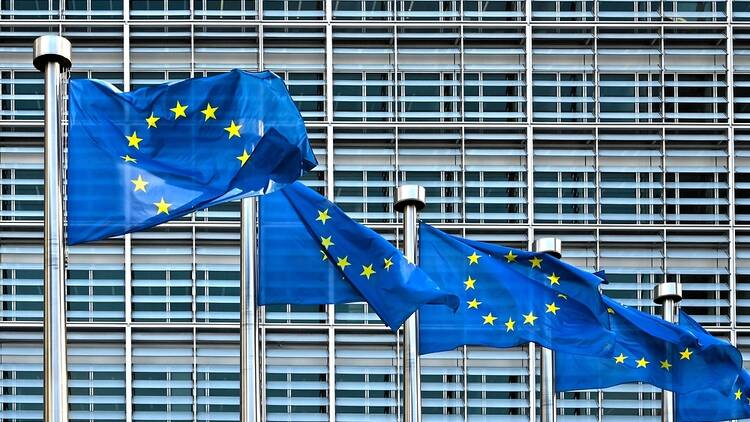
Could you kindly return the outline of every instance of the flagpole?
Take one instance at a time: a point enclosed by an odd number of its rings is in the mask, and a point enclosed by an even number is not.
[[[71,67],[71,44],[67,39],[56,35],[46,35],[35,39],[33,46],[33,64],[39,71],[44,72],[44,221],[44,325],[43,378],[43,421],[48,422],[68,422],[67,362],[65,302],[65,247],[63,214],[62,157],[63,151],[61,131],[62,83],[62,71]]]
[[[240,263],[240,281],[241,285],[240,322],[241,327],[240,336],[241,349],[240,354],[240,422],[261,422],[262,418],[261,399],[261,392],[258,349],[258,317],[256,297],[257,249],[256,207],[257,201],[255,197],[241,199],[241,232]]]
[[[672,323],[676,322],[676,303],[682,299],[682,295],[681,286],[675,282],[665,282],[657,285],[654,289],[654,302],[662,305],[662,315],[664,320]],[[672,391],[662,390],[662,422],[675,422],[675,396]]]
[[[540,363],[540,392],[541,422],[556,422],[557,418],[556,408],[557,408],[554,379],[555,375],[555,361],[554,352],[550,349],[541,346],[540,351],[541,362]],[[534,243],[534,251],[551,255],[559,259],[562,255],[561,239],[549,237],[537,239]],[[536,358],[532,356],[531,359]],[[534,374],[529,375],[534,376]]]
[[[421,422],[421,395],[420,378],[421,368],[418,350],[418,314],[416,312],[408,318],[404,324],[403,337],[403,352],[404,418],[404,422]],[[394,207],[397,211],[403,213],[403,250],[405,258],[416,265],[417,243],[417,212],[424,208],[426,195],[424,187],[417,185],[401,185],[397,191],[397,197]]]

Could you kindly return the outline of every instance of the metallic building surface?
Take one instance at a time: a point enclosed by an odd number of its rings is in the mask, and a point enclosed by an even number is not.
[[[750,1],[625,1],[341,0],[322,1],[182,0],[0,0],[0,375],[2,386],[0,420],[42,420],[43,79],[32,63],[32,42],[41,33],[59,33],[73,42],[71,77],[97,77],[126,89],[232,69],[270,69],[284,77],[306,120],[321,165],[304,179],[360,220],[399,244],[402,224],[392,205],[400,182],[425,185],[428,202],[419,217],[449,232],[526,249],[541,237],[560,237],[566,259],[586,269],[607,269],[607,295],[661,315],[651,296],[656,282],[678,281],[684,294],[680,305],[714,333],[748,351],[750,331]],[[231,421],[239,419],[240,371],[240,204],[236,203],[199,212],[153,230],[68,249],[67,314],[70,420],[187,421]],[[363,304],[332,306],[274,306],[261,311],[260,349],[264,411],[267,421],[401,421],[401,344]],[[504,349],[466,348],[421,359],[423,421],[522,421],[538,415],[537,349]],[[562,420],[659,421],[660,391],[646,385],[626,385],[606,390],[563,394],[558,399]]]

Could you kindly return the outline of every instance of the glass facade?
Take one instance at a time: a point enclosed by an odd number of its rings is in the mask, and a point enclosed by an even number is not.
[[[565,258],[584,269],[607,269],[607,294],[649,312],[660,312],[651,300],[654,283],[676,280],[684,290],[683,307],[716,335],[735,343],[750,357],[750,1],[618,0],[0,0],[0,420],[41,421],[42,374],[42,75],[31,66],[32,40],[42,33],[57,32],[73,41],[73,78],[95,76],[127,90],[235,68],[272,70],[284,78],[306,121],[320,164],[304,181],[397,244],[401,226],[392,204],[398,183],[419,183],[427,187],[428,205],[420,216],[448,232],[525,249],[539,236],[562,237]],[[201,211],[147,232],[70,248],[67,284],[71,421],[237,421],[239,404],[239,206],[232,203]],[[401,419],[400,337],[386,330],[365,304],[328,306],[274,306],[263,309],[260,339],[266,421],[397,421]],[[538,401],[538,352],[533,346],[500,350],[470,347],[423,357],[422,383],[424,421],[527,421]],[[633,383],[609,389],[562,394],[558,404],[564,420],[619,422],[659,419],[659,390]]]

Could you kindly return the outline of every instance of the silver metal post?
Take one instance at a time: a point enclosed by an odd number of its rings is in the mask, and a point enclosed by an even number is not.
[[[674,282],[666,282],[657,285],[654,289],[654,302],[662,305],[663,319],[672,323],[676,322],[676,303],[682,299],[681,285]],[[675,422],[675,397],[673,392],[666,390],[662,390],[662,422]]]
[[[540,366],[540,376],[541,380],[540,387],[540,392],[541,422],[556,422],[557,408],[554,380],[555,376],[555,360],[554,353],[551,349],[540,347],[540,355],[541,359]],[[562,253],[561,239],[557,238],[539,238],[534,243],[534,251],[544,253],[561,259]]]
[[[62,164],[63,142],[61,134],[62,78],[61,71],[71,67],[71,44],[67,39],[54,35],[46,35],[35,39],[33,47],[33,65],[45,74],[44,132],[44,280],[44,375],[43,421],[48,422],[68,422],[67,362],[65,300],[65,245],[63,219],[63,174]]]
[[[418,313],[416,312],[404,322],[403,362],[405,422],[421,422],[421,387],[420,378],[421,368],[418,350]],[[394,206],[396,210],[403,213],[404,234],[403,251],[406,258],[416,265],[417,245],[417,211],[424,208],[426,195],[424,187],[417,185],[403,185],[398,188],[396,201]]]
[[[240,341],[241,345],[240,362],[241,373],[240,394],[240,422],[262,422],[261,393],[258,348],[258,316],[256,298],[257,251],[256,208],[257,198],[243,198],[241,202],[241,233],[240,266],[241,300],[241,326]]]

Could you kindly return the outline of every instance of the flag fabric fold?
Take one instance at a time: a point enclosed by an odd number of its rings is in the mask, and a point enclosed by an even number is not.
[[[72,80],[69,85],[70,120],[68,145],[67,236],[70,245],[145,229],[203,208],[242,197],[268,193],[293,182],[317,164],[308,139],[303,121],[282,80],[271,72],[249,73],[238,69],[220,75],[155,86],[124,93],[106,82],[86,79]]]
[[[419,317],[421,354],[450,350],[463,345],[475,345],[495,347],[510,347],[529,342],[534,342],[554,350],[573,351],[595,355],[607,355],[614,341],[613,334],[608,328],[607,312],[597,288],[602,281],[600,277],[577,268],[546,254],[528,252],[469,240],[446,234],[427,224],[420,223],[420,267],[444,290],[461,297],[461,305],[456,313],[440,307],[428,305],[421,307]]]
[[[680,393],[689,393],[697,390],[719,386],[731,386],[742,367],[742,359],[737,350],[731,345],[713,337],[702,329],[699,324],[683,312],[679,326],[635,309],[628,308],[609,298],[604,298],[610,309],[610,327],[616,334],[616,343],[611,355],[607,357],[599,357],[583,354],[557,353],[556,358],[556,391],[603,388],[630,382],[645,382],[661,388]]]
[[[689,393],[676,395],[676,412],[677,420],[681,422],[710,422],[737,419],[750,419],[750,373],[743,369],[735,378],[734,383],[723,385],[717,385],[711,388],[706,388]]]
[[[458,306],[458,297],[441,289],[420,269],[407,261],[402,253],[376,232],[354,221],[333,203],[298,181],[275,193],[262,197],[260,201],[259,270],[259,301],[260,305],[279,304],[332,304],[365,301],[394,332],[421,304],[434,303],[450,312]]]

